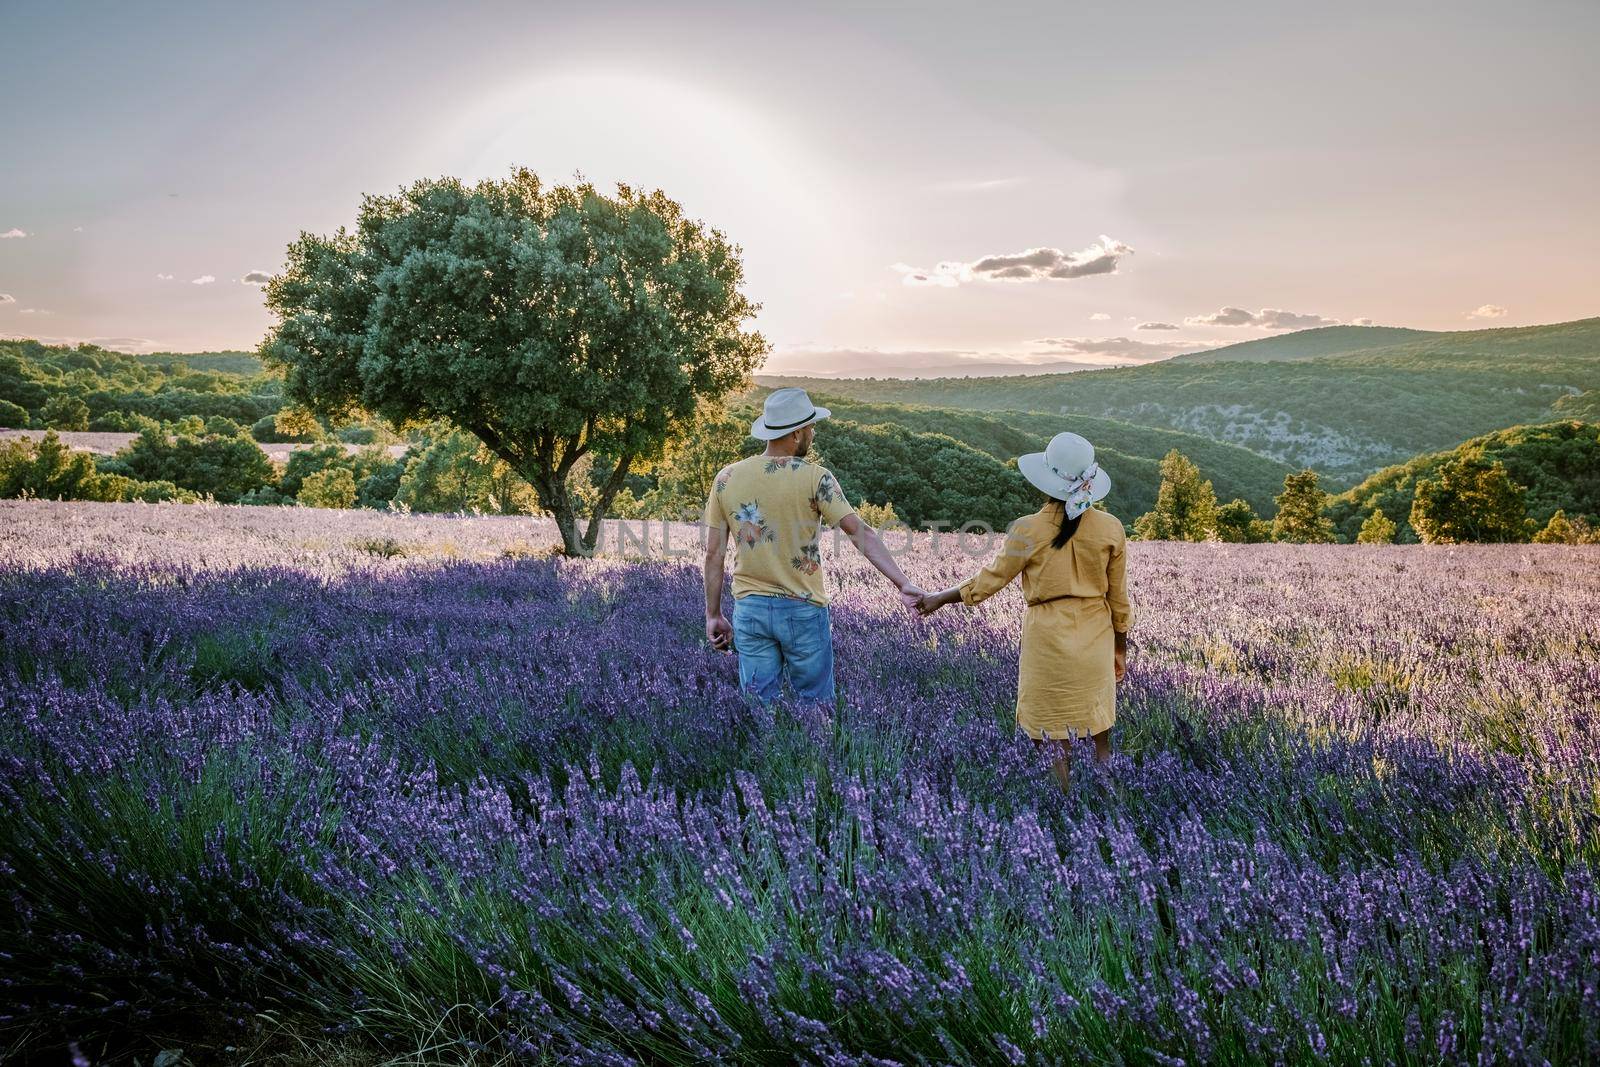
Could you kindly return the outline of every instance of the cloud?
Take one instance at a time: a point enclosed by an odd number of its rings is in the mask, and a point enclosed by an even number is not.
[[[83,232],[85,227],[80,226],[73,227],[73,232]]]
[[[166,281],[174,280],[174,275],[170,273],[157,273],[155,276],[157,280]]]
[[[1121,337],[1093,338],[1059,337],[1037,339],[1029,343],[1044,347],[1040,354],[1062,356],[1072,360],[1088,361],[1092,360],[1120,365],[1149,363],[1181,354],[1217,346],[1216,342],[1173,341],[1161,342],[1148,342]]]
[[[1507,313],[1507,308],[1491,304],[1485,304],[1468,313],[1467,318],[1484,319],[1491,319],[1504,317]]]
[[[1096,312],[1089,315],[1089,319],[1092,321],[1108,321],[1112,318],[1110,315],[1102,312]]]
[[[269,272],[261,270],[251,270],[245,274],[241,280],[242,284],[253,285],[263,285],[270,281],[271,275]]]
[[[0,239],[19,239],[29,236],[26,232],[18,228],[13,228],[0,234]]]
[[[1077,253],[1066,253],[1054,248],[1034,248],[1020,253],[986,256],[971,264],[971,273],[984,278],[1029,281],[1047,279],[1060,280],[1115,272],[1120,258],[1133,252],[1131,247],[1102,234],[1099,242]]]
[[[1163,322],[1142,322],[1135,329],[1142,330],[1146,330],[1167,331],[1180,329],[1177,325]]]
[[[0,306],[10,305],[16,303],[14,296],[7,293],[0,293]]]
[[[18,314],[31,315],[35,314],[45,316],[54,314],[51,310],[28,307],[20,309]]]
[[[1103,234],[1097,243],[1079,252],[1069,253],[1050,247],[1037,247],[1014,253],[986,255],[972,262],[944,261],[931,270],[902,263],[893,264],[891,268],[902,274],[904,284],[952,287],[969,281],[1031,282],[1045,280],[1066,280],[1094,275],[1115,273],[1120,258],[1133,253],[1132,247]]]
[[[1316,314],[1298,313],[1277,309],[1264,308],[1254,313],[1246,309],[1233,306],[1225,306],[1215,313],[1184,318],[1185,323],[1194,326],[1221,326],[1236,327],[1249,326],[1276,330],[1335,325],[1341,321]]]
[[[1244,309],[1227,305],[1214,314],[1188,317],[1184,321],[1191,325],[1230,326],[1242,326],[1254,324],[1256,320],[1254,314]]]
[[[1351,325],[1362,326],[1370,326],[1374,325],[1374,321],[1370,318],[1363,317],[1351,320]]]
[[[191,280],[191,284],[199,286],[208,285],[213,283],[217,280],[213,275],[205,274]]]

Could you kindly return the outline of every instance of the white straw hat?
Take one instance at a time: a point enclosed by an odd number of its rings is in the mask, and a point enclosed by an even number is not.
[[[827,409],[814,405],[805,390],[795,387],[786,387],[775,390],[765,398],[762,415],[752,424],[751,435],[760,440],[774,440],[829,416],[831,412]]]
[[[1089,441],[1076,433],[1064,432],[1053,436],[1044,452],[1026,454],[1017,458],[1018,468],[1027,480],[1049,496],[1064,503],[1068,517],[1075,517],[1089,508],[1090,504],[1105,497],[1111,489],[1110,477],[1094,460],[1094,449]]]

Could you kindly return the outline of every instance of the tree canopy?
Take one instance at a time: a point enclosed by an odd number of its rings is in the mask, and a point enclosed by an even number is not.
[[[288,267],[266,286],[267,306],[279,319],[260,349],[268,363],[285,368],[287,396],[319,414],[338,415],[365,409],[396,423],[439,419],[469,431],[534,487],[543,506],[555,517],[569,555],[592,552],[602,516],[636,460],[656,456],[672,431],[692,417],[701,398],[718,398],[746,382],[767,349],[761,336],[742,327],[758,308],[739,291],[744,276],[738,249],[659,192],[643,193],[622,185],[609,197],[587,183],[547,188],[531,171],[517,170],[509,180],[466,185],[451,178],[419,181],[396,195],[364,198],[355,230],[326,237],[303,234],[288,250]],[[567,479],[586,456],[601,470],[586,530],[578,534],[579,502]]]
[[[1218,506],[1212,482],[1201,478],[1199,469],[1190,459],[1174,448],[1162,459],[1160,467],[1161,481],[1154,509],[1140,516],[1134,524],[1138,538],[1148,540],[1205,540],[1216,532]]]
[[[1535,527],[1526,510],[1526,488],[1512,480],[1504,464],[1471,450],[1451,460],[1417,485],[1409,521],[1425,543],[1512,542],[1528,540]]]
[[[1317,472],[1308,468],[1297,473],[1286,476],[1282,493],[1276,499],[1278,510],[1271,525],[1274,540],[1302,543],[1327,543],[1335,540],[1333,523],[1325,514],[1329,495],[1319,487]]]

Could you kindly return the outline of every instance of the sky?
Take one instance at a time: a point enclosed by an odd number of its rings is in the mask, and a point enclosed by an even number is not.
[[[861,3],[413,3],[131,4],[4,1],[0,6],[0,335],[96,343],[129,351],[253,349],[272,325],[257,281],[279,270],[292,239],[353,224],[363,194],[390,193],[422,177],[503,178],[519,164],[558,184],[576,177],[661,189],[740,246],[772,373],[965,373],[1059,365],[1123,365],[1338,321],[1446,330],[1556,322],[1600,314],[1600,65],[1600,2],[1219,2]]]

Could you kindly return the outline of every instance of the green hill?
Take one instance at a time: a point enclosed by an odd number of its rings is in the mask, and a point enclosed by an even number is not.
[[[47,405],[58,398],[79,400],[87,407],[90,430],[113,431],[136,429],[126,420],[133,415],[159,420],[175,420],[189,415],[226,417],[248,425],[281,408],[281,378],[263,373],[255,357],[243,352],[181,354],[129,355],[88,345],[74,347],[49,345],[26,339],[0,342],[0,422],[21,422],[20,428],[43,425]]]
[[[1418,456],[1405,463],[1383,469],[1330,501],[1330,514],[1341,536],[1353,541],[1363,521],[1378,507],[1400,526],[1400,540],[1416,541],[1408,520],[1417,483],[1444,464],[1468,451],[1479,450],[1489,459],[1503,462],[1510,477],[1527,489],[1527,510],[1541,528],[1557,509],[1564,509],[1569,517],[1585,516],[1593,524],[1600,524],[1600,424],[1571,420],[1513,427],[1474,438],[1453,449]]]
[[[1169,363],[1233,362],[1268,362],[1300,360],[1340,355],[1372,348],[1440,336],[1434,332],[1395,327],[1339,325],[1302,330],[1278,336],[1258,339],[1173,357]]]
[[[893,425],[918,433],[944,434],[1006,463],[1023,453],[1042,450],[1052,435],[1067,429],[1080,433],[1096,445],[1097,458],[1113,479],[1113,491],[1105,506],[1128,523],[1153,507],[1159,482],[1158,460],[1175,447],[1197,463],[1205,477],[1211,479],[1221,501],[1242,496],[1259,512],[1270,514],[1290,467],[1238,447],[1190,434],[1084,416],[1067,417],[1022,411],[988,413],[910,405],[864,403],[823,392],[813,392],[813,400],[831,409],[835,418],[865,425]],[[768,391],[760,388],[751,395],[756,398]]]
[[[1559,417],[1591,422],[1600,422],[1600,389],[1591,389],[1582,393],[1565,396],[1558,399],[1552,407]]]
[[[758,378],[763,385],[796,385],[861,402],[915,404],[992,411],[1024,410],[1084,415],[1182,431],[1237,445],[1291,465],[1317,468],[1331,487],[1348,486],[1380,468],[1493,430],[1556,418],[1556,401],[1600,386],[1600,318],[1555,325],[1439,334],[1397,344],[1314,358],[1273,361],[1162,362],[1138,367],[1025,377],[923,380]]]
[[[253,353],[241,351],[218,351],[214,352],[180,353],[162,352],[133,356],[138,362],[172,373],[184,366],[193,371],[210,372],[251,377],[265,374],[265,368],[260,359]]]
[[[836,475],[847,497],[857,506],[864,500],[876,504],[893,503],[897,515],[914,528],[926,528],[938,521],[955,530],[970,522],[984,523],[990,530],[1001,530],[1019,516],[1037,509],[1041,498],[1014,467],[947,435],[915,432],[898,425],[864,425],[846,420],[831,421],[817,440],[821,459]]]

